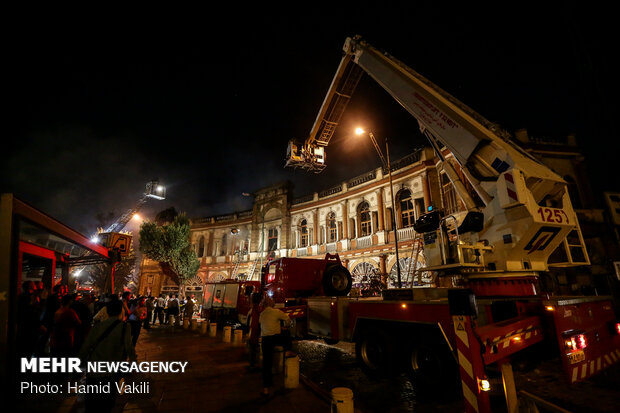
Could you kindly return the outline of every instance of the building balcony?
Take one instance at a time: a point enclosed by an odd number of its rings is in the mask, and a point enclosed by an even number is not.
[[[358,249],[367,248],[373,245],[372,235],[367,235],[369,236],[359,237],[356,240],[356,248]]]
[[[406,228],[402,228],[397,230],[398,240],[402,240],[403,241],[407,240],[411,240],[415,238],[415,232],[413,227],[408,227]]]

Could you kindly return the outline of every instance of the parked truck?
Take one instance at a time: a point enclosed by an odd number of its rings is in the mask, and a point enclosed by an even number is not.
[[[229,279],[215,282],[207,282],[204,287],[204,302],[202,307],[203,313],[210,321],[215,322],[219,325],[226,323],[240,323],[245,326],[247,322],[247,315],[251,307],[251,295],[255,292],[259,292],[261,283],[258,281],[244,281]]]
[[[413,226],[420,236],[427,265],[423,270],[437,274],[438,288],[401,288],[384,290],[381,298],[353,298],[324,291],[298,297],[294,288],[281,290],[276,282],[308,275],[315,285],[318,278],[313,268],[324,266],[324,260],[306,259],[267,265],[264,271],[266,291],[290,305],[283,308],[294,318],[306,324],[308,333],[334,341],[345,340],[354,342],[359,363],[368,374],[382,376],[406,369],[419,384],[441,386],[459,377],[467,412],[487,412],[491,409],[488,391],[488,368],[494,364],[502,374],[509,411],[515,411],[517,401],[511,361],[533,349],[551,349],[561,358],[568,380],[573,383],[589,378],[620,361],[620,324],[609,296],[560,296],[541,290],[540,275],[549,273],[549,267],[572,267],[589,265],[588,256],[578,222],[563,179],[515,144],[506,133],[430,81],[390,55],[374,48],[357,36],[345,40],[343,58],[308,138],[303,144],[289,143],[287,165],[319,172],[326,166],[325,150],[359,78],[365,71],[418,120],[420,129],[435,150],[441,169],[446,173],[467,209],[463,212],[447,214],[441,209],[435,209],[420,217]],[[461,177],[468,181],[475,194],[469,192]],[[458,166],[446,158],[449,152]]]

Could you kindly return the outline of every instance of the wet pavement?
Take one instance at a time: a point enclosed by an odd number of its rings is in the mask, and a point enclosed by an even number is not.
[[[339,343],[332,346],[324,344],[321,340],[298,342],[298,351],[302,360],[300,370],[307,378],[326,390],[336,386],[350,387],[353,391],[355,398],[355,408],[365,412],[463,412],[464,408],[460,389],[448,386],[444,388],[421,391],[415,387],[406,375],[377,380],[367,377],[358,366],[355,357],[355,351],[353,343]],[[605,372],[586,381],[570,385],[565,379],[559,360],[552,360],[539,363],[514,363],[514,373],[517,391],[525,391],[555,405],[571,412],[605,413],[620,411],[620,364],[616,365]],[[507,412],[500,372],[489,371],[492,388],[490,395],[493,412]],[[541,412],[548,411],[538,407]]]
[[[137,345],[138,361],[189,361],[185,373],[163,373],[135,374],[127,377],[126,383],[148,383],[148,394],[123,394],[117,398],[115,412],[131,413],[154,412],[251,412],[270,413],[274,412],[309,413],[330,411],[331,400],[318,388],[300,378],[297,388],[284,389],[284,377],[282,373],[275,376],[273,392],[268,396],[261,395],[262,385],[260,371],[249,371],[245,346],[223,341],[221,330],[215,338],[202,333],[198,330],[185,329],[181,327],[159,326],[142,331]],[[71,394],[39,394],[21,398],[17,401],[21,411],[74,413],[84,412],[83,402],[79,396]],[[40,377],[39,381],[61,382],[62,378]]]
[[[444,387],[422,392],[415,388],[406,375],[385,379],[371,379],[362,372],[355,359],[354,345],[350,343],[326,344],[320,340],[295,341],[293,347],[300,357],[300,383],[295,389],[285,389],[283,373],[276,376],[274,393],[267,397],[261,395],[261,373],[248,370],[246,346],[223,342],[221,330],[215,338],[183,327],[157,326],[149,330],[143,330],[137,345],[138,361],[189,361],[186,373],[166,373],[137,374],[127,378],[126,383],[149,383],[149,391],[145,394],[124,394],[117,399],[116,411],[127,413],[158,412],[281,412],[302,413],[331,411],[331,388],[344,387],[353,390],[355,413],[438,412],[463,412],[464,406],[459,389]],[[620,366],[587,381],[571,386],[567,384],[556,362],[550,361],[526,369],[515,365],[515,379],[518,390],[524,390],[574,413],[586,412],[592,413],[620,411]],[[75,395],[47,395],[29,395],[19,401],[21,411],[79,413],[84,411],[82,400]],[[494,412],[506,412],[500,376],[491,376],[492,391],[491,398]],[[44,382],[50,378],[40,377]]]

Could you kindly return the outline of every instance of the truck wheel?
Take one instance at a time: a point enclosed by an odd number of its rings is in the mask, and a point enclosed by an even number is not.
[[[430,341],[426,343],[411,341],[407,347],[407,357],[406,364],[409,375],[417,388],[425,393],[432,392],[437,389],[448,387],[451,383],[456,385],[458,382],[458,374],[457,365],[445,347],[445,344],[438,341]]]
[[[346,296],[350,291],[352,287],[352,278],[349,271],[342,265],[335,264],[327,267],[323,275],[323,286],[325,295],[332,296]]]
[[[390,376],[393,371],[393,344],[391,336],[387,335],[385,331],[377,328],[369,328],[361,333],[361,335],[356,342],[356,357],[361,368],[367,376],[378,378]]]

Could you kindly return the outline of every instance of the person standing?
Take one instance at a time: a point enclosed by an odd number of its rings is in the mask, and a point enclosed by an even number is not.
[[[147,317],[147,310],[144,297],[140,297],[135,300],[131,306],[128,319],[131,329],[132,342],[135,347],[138,340],[142,325]]]
[[[78,351],[74,349],[74,342],[76,329],[81,323],[79,316],[71,306],[74,300],[74,296],[68,294],[61,297],[61,306],[56,312],[54,318],[54,323],[50,338],[50,352],[52,356],[59,357],[68,357],[73,356]]]
[[[159,294],[161,295],[157,298],[157,302],[155,310],[155,317],[154,324],[158,319],[160,327],[165,322],[164,317],[165,299],[163,294]]]
[[[74,300],[71,307],[76,313],[81,321],[80,325],[76,328],[74,341],[74,345],[77,352],[80,349],[88,334],[91,328],[93,320],[93,315],[88,306],[90,302],[90,295],[86,295],[80,298],[80,297],[74,294]]]
[[[130,314],[131,298],[131,293],[128,291],[126,291],[122,293],[123,314],[123,318],[126,322]]]
[[[193,314],[195,310],[195,301],[193,296],[190,296],[187,300],[187,301],[184,308],[184,319],[187,319],[191,321]]]
[[[269,395],[270,388],[273,384],[273,377],[272,373],[273,363],[273,356],[275,347],[279,345],[284,346],[284,342],[281,329],[281,322],[285,322],[288,326],[291,322],[290,317],[281,310],[274,308],[274,300],[270,297],[266,296],[263,301],[264,308],[260,315],[259,319],[261,331],[262,351],[263,362],[262,367],[263,395]]]
[[[153,314],[155,305],[154,297],[150,296],[149,296],[146,301],[146,309],[147,311],[146,318],[144,321],[144,325],[143,327],[148,330],[150,327]]]
[[[117,299],[109,302],[106,307],[108,318],[93,327],[80,351],[79,356],[83,365],[90,361],[94,362],[103,361],[107,362],[133,361],[138,360],[131,338],[130,330],[122,319],[123,303]],[[85,412],[110,412],[114,408],[117,392],[114,385],[119,379],[118,375],[110,372],[104,373],[86,373],[86,385],[110,384],[112,390],[108,393],[87,393],[85,400]]]
[[[179,301],[176,294],[172,296],[172,297],[168,302],[168,317],[173,316],[174,316],[174,320],[176,324],[177,321],[179,316]]]
[[[169,303],[171,299],[170,295],[166,295],[164,305],[164,324],[168,324],[169,322],[169,318],[170,312],[169,307]]]

